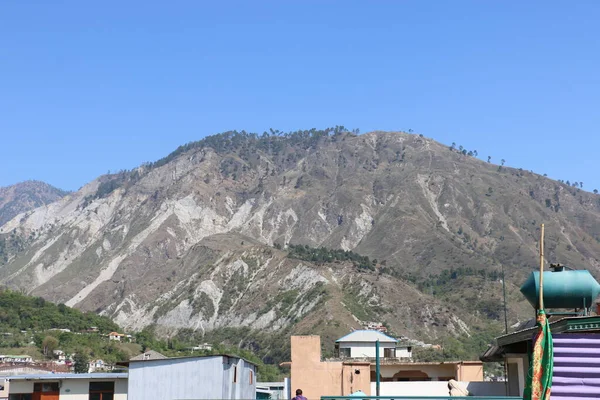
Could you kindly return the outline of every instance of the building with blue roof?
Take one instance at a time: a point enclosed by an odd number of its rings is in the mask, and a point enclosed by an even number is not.
[[[356,330],[344,336],[336,341],[336,352],[340,358],[376,358],[376,343],[379,342],[379,356],[387,358],[396,358],[396,348],[398,340],[383,333],[375,330]]]

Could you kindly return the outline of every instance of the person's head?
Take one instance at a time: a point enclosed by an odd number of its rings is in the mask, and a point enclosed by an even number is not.
[[[299,396],[303,394],[301,393],[303,393],[301,389],[297,389],[296,392],[296,396]]]

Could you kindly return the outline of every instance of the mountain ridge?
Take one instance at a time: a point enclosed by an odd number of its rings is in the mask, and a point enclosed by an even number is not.
[[[8,186],[0,187],[0,226],[7,222],[19,214],[33,209],[45,204],[53,202],[65,196],[68,192],[62,190],[42,181],[30,180]]]
[[[332,336],[360,326],[365,319],[384,320],[396,334],[435,342],[445,336],[474,336],[478,331],[500,329],[501,265],[505,266],[511,324],[530,317],[531,311],[518,292],[519,283],[536,264],[539,223],[547,223],[547,258],[599,273],[600,197],[533,173],[482,161],[420,135],[397,132],[375,132],[359,135],[337,128],[257,135],[241,132],[228,132],[185,145],[161,160],[95,180],[58,201],[15,217],[0,227],[0,240],[23,242],[21,246],[9,246],[9,259],[0,266],[0,282],[58,302],[102,313],[131,330],[152,326],[166,336],[189,330],[209,335],[227,328],[244,328],[256,335],[261,331],[319,333]],[[288,245],[352,251],[373,260],[374,271],[336,260],[305,261],[289,257]]]

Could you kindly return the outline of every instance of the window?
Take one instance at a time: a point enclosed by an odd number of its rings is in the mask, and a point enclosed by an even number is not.
[[[32,400],[32,394],[28,393],[26,394],[10,394],[8,398],[10,400]]]
[[[249,384],[252,385],[253,383],[253,372],[251,369],[249,372]]]
[[[233,366],[233,383],[237,383],[237,366]]]
[[[114,394],[114,382],[90,382],[89,387],[89,400],[113,400]]]
[[[339,354],[340,358],[349,358],[351,355],[351,349],[349,348],[340,348],[339,350]]]
[[[40,392],[44,393],[53,392],[59,392],[59,383],[57,382],[51,382],[49,383],[34,383],[34,392]]]
[[[384,358],[395,358],[396,356],[396,349],[394,348],[384,348]]]

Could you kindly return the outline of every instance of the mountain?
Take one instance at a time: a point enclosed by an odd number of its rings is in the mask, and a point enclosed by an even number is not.
[[[46,183],[38,181],[26,181],[10,186],[4,187],[0,187],[0,226],[12,219],[17,215],[33,209],[53,202],[65,196],[66,192],[56,188]]]
[[[0,267],[0,282],[47,299],[111,317],[124,328],[136,330],[151,326],[162,336],[189,335],[249,344],[275,360],[285,359],[288,333],[317,333],[332,339],[367,321],[384,322],[393,333],[435,344],[456,337],[479,344],[503,330],[501,266],[505,267],[510,324],[530,318],[533,313],[517,289],[530,271],[536,268],[539,224],[546,223],[546,254],[549,259],[598,274],[600,247],[600,197],[528,171],[491,164],[422,136],[400,132],[375,132],[359,135],[338,128],[257,135],[244,132],[228,132],[187,144],[161,160],[135,169],[101,177],[57,201],[19,215],[0,227],[0,246],[6,258]]]

